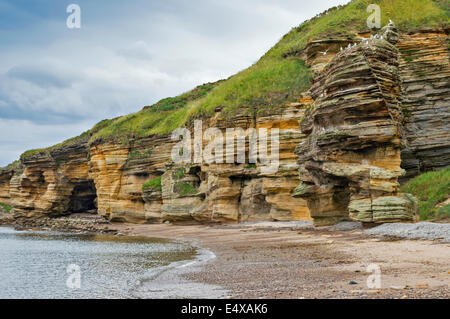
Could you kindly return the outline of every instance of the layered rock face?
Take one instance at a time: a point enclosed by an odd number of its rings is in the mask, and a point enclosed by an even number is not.
[[[90,176],[94,181],[97,189],[98,203],[98,213],[116,221],[145,222],[147,219],[146,214],[145,203],[142,192],[142,184],[149,179],[159,176],[164,170],[164,166],[170,157],[171,142],[168,137],[154,137],[133,141],[125,144],[116,144],[112,143],[95,145],[90,147]]]
[[[387,222],[403,220],[414,220],[417,209],[415,199],[411,196],[398,194],[398,178],[405,173],[401,167],[402,131],[401,90],[399,72],[399,54],[395,45],[398,40],[398,33],[393,25],[384,29],[379,37],[365,41],[339,52],[314,80],[310,93],[314,101],[301,124],[302,132],[309,136],[296,150],[299,158],[301,184],[296,188],[295,196],[307,199],[311,214],[317,224],[329,224],[350,218],[362,222]]]
[[[175,165],[167,170],[162,177],[162,185],[161,196],[162,200],[161,215],[162,220],[190,219],[201,222],[221,221],[284,220],[310,220],[306,201],[302,199],[292,199],[291,194],[298,182],[298,168],[293,150],[304,137],[298,126],[298,120],[302,117],[306,104],[302,103],[294,103],[286,106],[280,113],[271,116],[254,118],[247,115],[241,115],[229,121],[216,117],[212,118],[206,127],[216,127],[222,131],[225,139],[227,127],[237,128],[233,124],[245,131],[251,128],[268,130],[269,135],[272,128],[277,128],[279,132],[279,166],[275,172],[265,172],[262,168],[261,163],[239,163],[226,164],[224,159],[224,163]],[[238,148],[236,144],[231,155],[235,160],[237,156]],[[246,153],[248,157],[249,141],[246,138]],[[156,190],[149,196],[157,196],[160,191]]]
[[[407,141],[407,146],[402,152],[402,167],[407,170],[406,178],[412,177],[422,172],[444,168],[450,164],[450,141],[449,137],[450,127],[450,70],[448,45],[449,41],[448,36],[449,28],[443,29],[426,30],[402,35],[397,46],[401,53],[400,74],[402,80],[403,96],[403,108],[405,116],[405,137]]]
[[[124,221],[137,223],[170,221],[175,222],[231,222],[257,220],[310,220],[306,200],[294,199],[290,195],[298,183],[298,166],[293,151],[303,137],[298,124],[308,103],[293,103],[286,106],[276,114],[255,117],[243,114],[245,110],[231,119],[223,119],[219,109],[214,116],[203,121],[203,131],[214,126],[226,136],[226,128],[267,129],[269,137],[271,128],[277,128],[279,132],[279,167],[274,173],[268,173],[261,170],[261,163],[230,163],[208,164],[204,161],[197,164],[172,164],[171,153],[176,141],[172,141],[170,136],[154,136],[132,140],[125,143],[101,143],[89,146],[84,140],[73,145],[36,154],[23,161],[20,168],[6,170],[0,174],[1,192],[1,202],[11,204],[17,210],[29,216],[56,216],[95,208],[100,214],[114,221]],[[161,188],[142,188],[143,183],[161,177]],[[245,150],[248,158],[249,141],[247,137]],[[238,149],[236,146],[232,157],[236,159]],[[204,139],[202,148],[206,147],[208,141]]]
[[[70,213],[70,209],[88,211],[96,208],[95,195],[95,190],[89,186],[90,179],[88,173],[89,169],[87,160],[88,156],[86,141],[82,141],[78,144],[60,148],[51,151],[38,154],[31,158],[23,160],[21,164],[2,172],[0,179],[2,183],[1,201],[9,204],[29,217],[44,215],[55,216]],[[91,198],[90,202],[86,203],[86,198]],[[86,208],[81,206],[87,204]]]
[[[227,162],[224,153],[223,163],[191,162],[177,164],[172,161],[172,150],[176,143],[169,135],[134,138],[121,142],[104,140],[89,145],[87,138],[38,153],[0,171],[0,202],[13,206],[16,212],[28,217],[55,216],[84,211],[95,212],[112,220],[138,223],[157,222],[237,222],[261,220],[314,220],[319,226],[349,219],[366,223],[414,220],[417,203],[411,195],[398,193],[399,179],[414,176],[423,171],[438,169],[450,165],[449,112],[450,103],[448,29],[426,30],[399,35],[393,25],[381,31],[379,38],[364,42],[340,51],[354,40],[347,38],[313,40],[300,55],[315,76],[311,87],[298,102],[280,106],[269,115],[253,114],[242,108],[231,118],[225,117],[219,107],[212,116],[202,118],[202,132],[214,127],[226,138],[228,128],[239,128],[244,131],[266,129],[269,135],[277,129],[279,133],[279,164],[275,172],[266,171],[262,162],[250,163],[249,136],[245,140],[245,163],[239,163],[237,143],[233,145],[232,162]],[[272,143],[269,139],[267,146],[258,146],[258,152],[271,153]],[[201,148],[208,147],[209,141],[203,138]],[[356,39],[367,38],[369,34],[357,34]],[[193,132],[194,122],[186,126]]]

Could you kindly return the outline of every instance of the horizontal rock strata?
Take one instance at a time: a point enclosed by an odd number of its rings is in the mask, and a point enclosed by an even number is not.
[[[172,162],[171,152],[176,142],[167,135],[119,140],[99,141],[91,145],[85,137],[23,158],[14,164],[0,170],[0,202],[14,207],[14,214],[32,219],[59,216],[82,211],[96,213],[111,220],[138,223],[161,222],[236,222],[262,220],[313,220],[319,225],[351,219],[367,223],[414,220],[417,203],[412,196],[398,193],[399,180],[406,179],[425,171],[447,167],[450,162],[449,115],[450,99],[448,27],[399,34],[392,24],[382,30],[379,37],[358,43],[371,34],[356,34],[352,37],[313,39],[302,52],[292,53],[305,61],[314,76],[312,87],[298,102],[272,108],[270,114],[254,114],[250,109],[240,109],[231,117],[225,116],[219,107],[211,116],[203,117],[202,131],[216,126],[225,137],[229,128],[278,130],[280,162],[276,172],[266,172],[261,162],[229,163],[191,163],[177,164]],[[271,141],[263,151],[270,153]],[[247,138],[245,149],[248,158],[249,147]],[[237,149],[234,148],[233,158],[237,160]],[[202,149],[209,142],[203,140]],[[187,125],[192,131],[194,123]]]
[[[106,142],[88,145],[86,140],[33,155],[16,167],[3,170],[0,176],[0,202],[9,203],[28,217],[65,215],[84,208],[94,210],[113,221],[140,223],[169,221],[174,222],[232,222],[256,220],[310,220],[309,213],[305,199],[292,199],[291,194],[298,183],[298,166],[293,151],[304,136],[300,131],[299,124],[307,104],[303,103],[292,103],[283,107],[277,114],[256,117],[240,114],[231,119],[222,118],[219,109],[216,115],[203,121],[203,131],[210,127],[217,127],[225,134],[228,127],[240,127],[244,130],[249,128],[270,130],[276,127],[279,131],[279,143],[280,158],[279,169],[271,175],[262,171],[260,162],[255,163],[211,164],[206,163],[178,165],[171,163],[171,151],[176,142],[167,135],[136,139],[122,143]],[[143,188],[144,183],[161,177],[161,188]],[[248,138],[245,151],[248,157]]]
[[[450,28],[443,29],[429,30],[402,35],[397,46],[401,53],[400,74],[402,80],[403,98],[402,104],[405,116],[405,137],[407,141],[407,146],[402,152],[402,167],[407,170],[407,178],[412,177],[422,172],[444,168],[450,164],[450,83],[449,44],[448,33]]]
[[[301,125],[302,132],[309,135],[296,149],[299,159],[301,185],[296,188],[294,196],[307,199],[311,214],[316,224],[321,225],[330,224],[350,218],[362,222],[386,222],[402,220],[414,220],[417,210],[417,205],[412,197],[398,194],[398,178],[405,173],[400,167],[401,161],[400,154],[403,147],[403,116],[401,108],[401,90],[399,72],[399,54],[395,45],[398,39],[397,30],[392,25],[383,29],[381,35],[340,51],[324,69],[315,78],[310,93],[314,101]]]

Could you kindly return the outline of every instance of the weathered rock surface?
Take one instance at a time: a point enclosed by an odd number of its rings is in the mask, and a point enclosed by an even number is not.
[[[402,167],[407,170],[407,179],[425,171],[440,169],[449,165],[450,161],[450,70],[448,45],[449,41],[448,35],[450,28],[444,29],[427,30],[402,35],[397,46],[401,53],[400,74],[402,80],[403,98],[402,104],[405,116],[405,137],[407,141],[407,146],[402,152]]]
[[[100,233],[117,234],[117,231],[113,227],[110,222],[103,217],[98,215],[76,214],[69,216],[63,216],[51,218],[52,217],[25,217],[19,213],[11,211],[5,215],[0,213],[0,225],[4,225],[11,226],[18,230],[37,229],[81,233]]]
[[[32,155],[0,171],[0,202],[13,206],[16,213],[33,220],[84,211],[95,212],[111,220],[140,223],[155,222],[239,222],[265,220],[314,220],[316,224],[328,224],[350,219],[367,223],[378,222],[411,221],[415,219],[416,203],[413,197],[398,193],[399,179],[411,177],[423,171],[442,168],[450,165],[449,110],[450,104],[448,28],[418,31],[399,35],[392,25],[379,33],[384,36],[341,51],[356,39],[368,38],[369,34],[356,34],[354,38],[314,39],[299,55],[311,69],[314,79],[311,88],[299,102],[280,106],[267,115],[254,114],[247,109],[240,110],[231,118],[224,115],[219,107],[212,116],[203,117],[203,132],[208,128],[217,127],[225,137],[227,128],[279,130],[279,166],[276,172],[266,172],[260,162],[210,164],[204,163],[172,164],[171,152],[175,143],[168,135],[129,139],[125,141],[99,141],[89,146],[87,138]],[[143,188],[143,183],[161,177],[161,186],[154,188]],[[249,152],[248,138],[244,149]]]
[[[362,222],[385,222],[401,220],[414,220],[417,210],[417,205],[412,197],[398,194],[398,178],[404,174],[401,164],[400,154],[403,147],[403,114],[401,108],[402,95],[399,68],[399,53],[395,45],[398,40],[397,29],[392,25],[383,29],[378,37],[365,41],[339,52],[331,61],[316,77],[310,91],[311,95],[314,100],[305,119],[301,124],[302,132],[308,134],[308,138],[298,146],[295,153],[299,155],[300,177],[302,183],[296,188],[294,196],[308,199],[308,206],[316,224],[320,225],[333,223],[350,218]]]
[[[87,159],[88,155],[86,141],[80,141],[80,143],[73,145],[37,154],[36,156],[23,160],[21,164],[11,168],[10,170],[3,170],[0,179],[2,182],[2,190],[1,201],[11,205],[17,210],[22,212],[29,217],[44,215],[54,216],[68,213],[70,207],[72,203],[71,200],[77,200],[76,196],[71,196],[76,186],[78,186],[77,192],[85,197],[86,193],[83,189],[89,183],[88,168],[88,163]],[[7,180],[8,176],[10,178],[8,186]]]
[[[279,114],[255,119],[247,115],[239,115],[231,122],[219,117],[213,117],[209,123],[204,123],[204,128],[211,127],[217,127],[226,135],[226,128],[236,125],[244,130],[251,128],[263,128],[267,129],[278,128],[280,133],[280,162],[278,172],[271,174],[264,173],[261,169],[260,163],[252,164],[244,163],[224,164],[206,164],[170,165],[162,176],[162,192],[152,192],[150,196],[162,196],[151,202],[159,206],[162,202],[160,220],[176,221],[220,222],[235,221],[268,220],[306,220],[310,219],[306,202],[302,199],[293,199],[290,195],[297,184],[298,176],[296,158],[293,152],[294,148],[303,138],[298,125],[298,120],[302,117],[305,107],[305,103],[294,103],[286,106]],[[234,147],[233,158],[237,157],[237,147]],[[246,147],[248,152],[248,140],[246,140]]]
[[[310,220],[309,213],[305,199],[292,199],[291,194],[298,183],[298,166],[293,152],[296,146],[305,136],[300,132],[299,123],[307,104],[303,103],[293,103],[286,106],[276,114],[256,117],[240,114],[230,120],[221,117],[220,110],[214,116],[203,121],[203,128],[216,127],[225,133],[227,127],[256,128],[266,128],[270,134],[271,127],[279,129],[280,141],[279,145],[280,159],[278,171],[270,175],[261,170],[261,163],[251,164],[203,164],[171,165],[171,152],[175,142],[168,136],[153,136],[120,143],[105,142],[89,146],[85,140],[28,157],[16,168],[5,169],[0,175],[0,202],[8,203],[30,218],[46,216],[57,216],[81,211],[94,210],[113,221],[124,221],[137,223],[154,222],[232,222],[258,220]],[[143,183],[161,176],[161,189],[143,188]],[[245,147],[248,153],[248,138]]]

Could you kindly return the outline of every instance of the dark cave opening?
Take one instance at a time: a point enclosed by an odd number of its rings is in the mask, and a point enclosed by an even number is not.
[[[94,214],[97,213],[97,195],[95,185],[92,180],[77,183],[73,189],[70,200],[68,210],[69,213],[90,213]]]

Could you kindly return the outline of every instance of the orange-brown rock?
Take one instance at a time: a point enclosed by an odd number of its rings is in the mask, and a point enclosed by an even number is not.
[[[291,199],[291,194],[298,181],[298,166],[293,152],[297,144],[304,138],[298,124],[308,104],[294,103],[286,106],[275,115],[255,117],[238,113],[233,119],[222,117],[220,111],[203,122],[203,129],[216,126],[225,134],[227,127],[256,128],[279,129],[280,141],[280,162],[278,171],[271,174],[261,173],[261,163],[251,164],[207,164],[171,165],[171,150],[175,143],[168,135],[134,139],[125,143],[105,142],[88,145],[86,138],[69,146],[63,146],[36,154],[23,160],[18,166],[3,170],[0,175],[0,201],[12,205],[27,216],[61,215],[86,210],[95,211],[113,221],[124,221],[137,223],[166,221],[231,222],[254,220],[289,220],[310,219],[305,199]],[[161,176],[161,189],[142,188],[144,183]],[[203,147],[208,143],[204,140]],[[248,139],[246,148],[248,153]]]
[[[99,140],[91,145],[85,137],[24,158],[0,171],[0,202],[8,204],[24,216],[56,216],[82,211],[96,212],[112,220],[141,223],[150,222],[232,222],[262,220],[307,220],[313,218],[317,224],[327,224],[350,218],[364,222],[413,221],[417,203],[411,196],[398,193],[399,178],[413,176],[423,171],[438,169],[450,165],[449,113],[450,99],[448,28],[432,29],[400,34],[391,26],[382,30],[379,38],[360,42],[367,34],[356,34],[351,38],[314,39],[300,52],[292,53],[301,57],[311,69],[314,80],[309,92],[304,92],[297,102],[271,108],[269,114],[255,113],[244,108],[231,117],[227,116],[217,107],[214,114],[202,118],[204,131],[215,126],[226,137],[227,128],[266,129],[269,133],[279,129],[279,168],[274,172],[266,172],[261,162],[229,163],[197,163],[173,164],[171,158],[171,151],[176,142],[171,140],[170,135],[155,135],[142,138],[131,137],[123,141]],[[160,186],[145,188],[142,184],[160,178]],[[262,151],[270,151],[271,141]],[[247,139],[245,147],[248,158],[249,148]],[[188,122],[187,127],[193,129],[193,123]],[[202,140],[204,148],[208,142]]]
[[[307,199],[310,212],[316,224],[329,224],[350,218],[362,222],[385,222],[403,220],[414,220],[417,212],[417,204],[412,196],[398,195],[398,178],[405,173],[400,167],[403,131],[402,123],[403,117],[401,106],[401,90],[399,72],[399,55],[396,46],[398,34],[394,26],[390,25],[383,29],[377,37],[340,51],[323,69],[316,77],[310,91],[314,102],[301,126],[303,133],[308,134],[308,138],[298,146],[296,152],[299,156],[300,174],[301,183],[296,189],[295,196]]]

